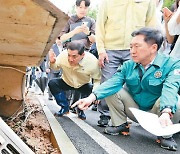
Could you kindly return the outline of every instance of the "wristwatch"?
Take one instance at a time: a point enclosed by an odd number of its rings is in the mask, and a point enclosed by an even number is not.
[[[90,33],[86,36],[90,36],[91,34],[91,30]]]

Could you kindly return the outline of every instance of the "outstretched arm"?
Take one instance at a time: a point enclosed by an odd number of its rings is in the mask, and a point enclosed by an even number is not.
[[[88,97],[81,99],[76,102],[71,106],[72,108],[76,106],[78,106],[79,109],[84,110],[88,109],[88,108],[92,103],[93,102],[96,100],[96,97],[92,92]]]

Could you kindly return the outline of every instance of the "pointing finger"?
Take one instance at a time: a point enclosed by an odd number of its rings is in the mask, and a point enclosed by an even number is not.
[[[81,100],[77,101],[70,107],[73,108],[75,107],[81,103]]]

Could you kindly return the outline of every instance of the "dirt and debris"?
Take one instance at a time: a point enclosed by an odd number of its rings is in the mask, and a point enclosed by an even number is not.
[[[57,149],[53,147],[51,142],[50,139],[50,131],[51,133],[50,127],[45,115],[39,102],[35,96],[34,97],[32,93],[28,93],[25,100],[24,104],[23,111],[20,112],[16,114],[16,116],[11,117],[5,120],[5,121],[18,136],[37,154],[59,154],[61,153]]]

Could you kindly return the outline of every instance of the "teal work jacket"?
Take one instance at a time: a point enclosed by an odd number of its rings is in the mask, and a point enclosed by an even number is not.
[[[144,69],[141,65],[136,63],[131,60],[125,62],[110,79],[103,83],[92,92],[96,95],[98,100],[107,97],[116,93],[122,88],[125,83],[128,89],[128,91],[141,110],[147,111],[151,109],[155,103],[158,98],[160,98],[160,110],[161,110],[167,107],[171,108],[173,113],[175,113],[177,108],[178,96],[178,92],[180,85],[180,60],[158,53],[154,61],[146,71]]]

